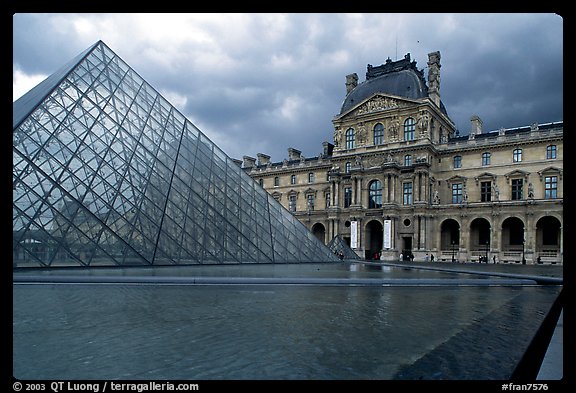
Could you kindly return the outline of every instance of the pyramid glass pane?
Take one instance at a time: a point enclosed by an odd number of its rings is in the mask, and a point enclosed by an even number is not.
[[[333,253],[251,178],[231,159],[100,40],[68,63],[13,104],[13,266],[20,267],[204,264],[245,263],[324,262],[337,260]]]

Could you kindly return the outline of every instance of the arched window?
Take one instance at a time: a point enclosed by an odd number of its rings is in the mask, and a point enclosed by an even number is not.
[[[274,178],[274,185],[275,187],[279,186],[279,177],[277,176],[275,177]]]
[[[355,148],[355,133],[353,128],[349,128],[346,132],[345,134],[346,144],[346,149],[351,149]]]
[[[381,123],[377,123],[374,127],[374,145],[379,145],[383,144],[384,140],[384,127]]]
[[[264,180],[263,179],[259,179],[259,185],[263,187]]]
[[[412,156],[409,154],[408,154],[404,156],[404,166],[408,166],[412,165]]]
[[[292,174],[294,175],[291,175],[291,183],[292,185],[296,184],[296,175]]]
[[[369,185],[369,208],[381,208],[382,206],[382,183],[378,180],[373,180]]]
[[[404,139],[405,141],[409,141],[414,140],[415,134],[415,121],[413,118],[409,118],[405,120],[404,125]]]

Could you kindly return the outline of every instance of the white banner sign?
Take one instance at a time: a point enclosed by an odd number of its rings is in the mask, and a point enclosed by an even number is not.
[[[390,249],[391,247],[391,220],[384,220],[384,224],[383,233],[384,231],[383,238],[383,248],[386,249]]]
[[[352,221],[351,224],[350,228],[351,230],[351,248],[353,249],[357,249],[358,247],[358,222],[356,221]]]

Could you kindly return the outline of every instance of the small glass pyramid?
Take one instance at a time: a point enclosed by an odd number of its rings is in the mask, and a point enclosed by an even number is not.
[[[342,259],[361,259],[344,240],[341,235],[336,235],[329,243],[327,246],[334,254],[339,256]]]
[[[336,261],[336,256],[301,223],[241,169],[236,160],[232,160],[100,40],[13,103],[13,267],[201,264],[315,262]]]

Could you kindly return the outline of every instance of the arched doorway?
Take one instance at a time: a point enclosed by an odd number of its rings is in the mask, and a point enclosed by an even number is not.
[[[501,259],[505,262],[513,262],[517,263],[525,261],[525,244],[524,231],[525,227],[523,221],[516,217],[508,217],[502,222],[501,239],[501,246],[502,252]]]
[[[488,220],[484,218],[475,218],[470,225],[470,230],[469,249],[471,253],[471,259],[476,261],[484,259],[487,263],[489,256],[490,245],[491,239],[490,237],[491,233],[491,226]]]
[[[379,256],[383,247],[383,227],[381,223],[377,220],[373,220],[368,222],[365,228],[366,259],[374,259],[376,253]]]
[[[561,223],[556,217],[550,216],[546,216],[538,219],[536,226],[536,263],[561,263]]]
[[[324,244],[326,244],[325,235],[326,235],[326,231],[324,225],[320,223],[317,223],[312,226],[312,233]]]
[[[460,241],[460,224],[456,220],[452,219],[447,219],[442,222],[441,227],[440,239],[441,257],[442,260],[450,259],[452,261],[458,260],[458,252]]]

